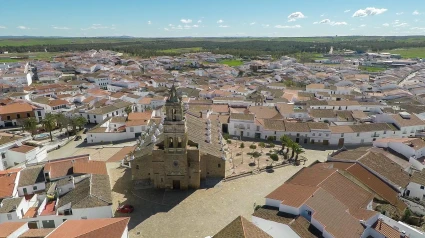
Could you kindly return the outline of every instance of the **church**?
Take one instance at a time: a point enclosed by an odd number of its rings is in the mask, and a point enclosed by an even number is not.
[[[201,185],[201,181],[210,178],[224,178],[226,169],[226,160],[222,142],[221,127],[219,121],[212,121],[208,118],[190,114],[184,112],[182,100],[178,97],[176,88],[173,85],[170,91],[170,95],[165,104],[165,116],[158,125],[154,122],[150,126],[149,132],[138,141],[139,146],[135,150],[133,154],[133,158],[130,162],[133,181],[135,188],[150,188],[148,187],[171,189],[198,189]]]

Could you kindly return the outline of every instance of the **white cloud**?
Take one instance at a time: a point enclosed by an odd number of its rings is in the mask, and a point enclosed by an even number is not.
[[[403,12],[400,12],[396,13],[396,15],[403,15],[405,13]]]
[[[320,17],[324,17],[325,15],[326,14],[321,14]]]
[[[344,13],[347,13],[351,11],[352,10],[345,10]]]
[[[198,28],[199,26],[200,25],[195,25],[197,24],[191,26],[194,28]]]
[[[54,26],[52,26],[53,29],[60,30],[68,30],[71,28],[66,27]]]
[[[198,20],[197,23],[202,23],[202,20]]]
[[[150,20],[146,23],[149,25],[153,24],[152,23]]]
[[[384,23],[383,26],[388,27],[390,25],[388,23]]]
[[[87,28],[81,28],[81,30],[92,30],[105,29],[109,29],[113,30],[115,29],[115,25],[107,26],[105,26],[101,24],[93,24]]]
[[[298,19],[306,18],[304,14],[300,12],[293,12],[295,13],[291,13],[287,18],[288,18],[288,22],[292,22],[297,20]]]
[[[172,24],[167,25],[170,27],[171,27],[175,26]]]
[[[413,30],[421,30],[425,31],[425,27],[413,27],[409,29]]]
[[[335,26],[348,25],[346,22],[331,22],[330,25]]]
[[[276,25],[273,27],[283,29],[290,29],[301,28],[301,26],[299,25],[295,25],[291,26],[287,25]]]
[[[315,22],[312,24],[328,24],[332,26],[336,26],[347,25],[347,23],[345,22],[334,22],[329,19],[324,19],[319,22]]]
[[[402,23],[394,25],[394,27],[404,27],[409,25],[406,23]]]
[[[17,28],[22,30],[26,30],[31,29],[25,26],[18,26]]]
[[[6,29],[6,27],[5,26],[1,26],[0,24],[0,29]]]
[[[320,20],[319,24],[327,24],[331,22],[330,19],[325,19],[321,21]]]
[[[367,25],[363,24],[358,27],[367,27],[365,26]]]
[[[185,24],[193,23],[192,22],[192,20],[190,19],[181,19],[180,21]]]
[[[262,27],[267,28],[271,26],[268,24],[262,24]]]
[[[220,28],[227,28],[231,26],[225,25],[219,25]]]
[[[220,24],[224,22],[222,19],[221,19],[216,22]]]
[[[414,15],[419,15],[420,13],[416,10],[411,14]]]
[[[164,28],[165,31],[169,31],[169,29],[168,28]]]
[[[387,9],[383,8],[368,7],[364,9],[360,9],[356,11],[353,15],[353,17],[365,17],[369,16],[378,15],[383,13],[387,11]]]
[[[255,25],[257,23],[255,22],[251,22],[250,25]]]

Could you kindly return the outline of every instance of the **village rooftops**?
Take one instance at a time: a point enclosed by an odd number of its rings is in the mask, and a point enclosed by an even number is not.
[[[108,206],[112,204],[111,189],[108,175],[98,175],[92,174],[90,176],[75,184],[75,188],[69,192],[60,197],[58,204],[58,208],[70,203],[72,208],[88,208],[104,206]]]
[[[131,218],[126,217],[124,218],[111,218],[101,219],[79,220],[68,220],[66,221],[46,237],[48,238],[64,238],[62,237],[77,238],[96,237],[121,238],[123,235],[130,219]]]
[[[22,136],[19,136],[12,134],[0,132],[0,146],[3,145],[17,141],[23,138]]]
[[[253,224],[243,217],[239,216],[216,234],[212,237],[215,238],[255,238],[271,238],[271,236]]]
[[[0,225],[0,238],[6,238],[11,237],[10,235],[20,228],[25,226],[29,227],[27,226],[27,222],[6,222],[1,224]]]
[[[39,238],[46,237],[56,229],[54,228],[40,228],[36,229],[30,229],[19,236],[19,238]]]
[[[25,154],[37,148],[37,147],[25,145],[23,145],[9,149],[10,150],[16,152]]]
[[[5,171],[0,171],[0,200],[1,198],[12,197],[13,195],[13,190],[15,185],[15,181],[17,176],[17,171],[7,170]]]
[[[0,115],[11,114],[15,113],[30,112],[37,108],[37,107],[31,105],[31,104],[23,102],[15,102],[17,103],[13,103],[2,106],[0,106]]]
[[[23,169],[20,174],[18,186],[19,187],[29,186],[34,184],[44,182],[45,180],[43,172],[43,167],[45,166],[39,165],[37,166],[31,166]]]
[[[44,167],[44,173],[49,172],[49,178],[52,179],[58,178],[73,174],[73,167],[74,163],[78,160],[89,160],[89,155],[82,155],[80,156],[70,157],[56,160],[52,160],[47,162]]]
[[[17,208],[21,202],[23,198],[22,197],[18,197],[16,198],[7,198],[0,201],[1,206],[0,207],[0,213],[9,213],[13,211],[16,211]]]
[[[230,115],[230,119],[236,120],[240,120],[253,121],[255,117],[255,115],[253,114],[237,113],[231,113]]]

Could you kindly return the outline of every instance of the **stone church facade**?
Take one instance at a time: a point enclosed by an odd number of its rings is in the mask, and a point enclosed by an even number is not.
[[[131,162],[132,179],[133,179],[135,186],[141,185],[145,187],[149,187],[175,189],[195,189],[199,188],[201,184],[201,180],[211,177],[216,178],[224,178],[226,163],[222,150],[220,127],[217,122],[213,122],[184,113],[181,99],[177,95],[174,85],[170,92],[170,96],[165,105],[165,118],[162,125],[162,134],[158,135],[158,139],[147,146],[142,147],[137,151],[134,152],[134,158]]]

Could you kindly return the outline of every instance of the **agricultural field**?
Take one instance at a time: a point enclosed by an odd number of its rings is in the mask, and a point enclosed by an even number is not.
[[[142,40],[138,38],[132,39],[133,38],[128,39],[114,38],[49,38],[16,38],[4,39],[0,38],[0,46],[23,46],[46,45],[56,45],[79,44],[89,44],[104,43],[108,43],[129,42],[139,41]]]
[[[386,68],[382,67],[376,67],[364,66],[360,66],[359,69],[365,71],[369,72],[370,73],[374,73],[381,72],[386,70]]]
[[[425,48],[408,48],[406,49],[397,49],[391,50],[388,52],[395,54],[399,54],[404,58],[425,58]]]
[[[18,53],[4,54],[0,54],[0,62],[2,63],[17,62],[21,61],[38,60],[43,60],[48,61],[52,59],[52,57],[57,55],[60,53],[50,52],[31,52],[27,53]],[[15,57],[20,57],[18,58],[13,58]]]
[[[239,60],[223,60],[218,63],[229,65],[227,66],[239,66],[243,64],[243,61]]]

